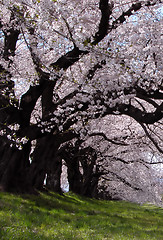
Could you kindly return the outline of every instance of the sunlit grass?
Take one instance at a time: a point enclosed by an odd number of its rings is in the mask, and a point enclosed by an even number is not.
[[[30,195],[16,195],[5,193],[0,193],[0,239],[16,239],[25,240],[40,239],[44,240],[48,239],[67,240],[79,240],[83,239],[102,240],[108,239],[123,240],[127,239],[131,240],[135,239],[140,240],[163,240],[163,208],[147,205],[141,206],[137,204],[120,201],[100,201],[81,197],[74,194],[65,194],[64,196],[52,193],[42,193],[38,196]]]

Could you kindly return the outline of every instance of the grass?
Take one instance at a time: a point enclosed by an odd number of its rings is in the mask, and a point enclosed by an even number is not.
[[[141,206],[137,204],[120,201],[102,201],[81,197],[71,193],[63,196],[52,193],[42,193],[38,196],[30,195],[15,195],[7,193],[0,193],[0,240],[14,239],[27,240],[39,239],[46,240],[50,239],[65,240],[90,240],[104,240],[108,239],[119,240],[142,240],[163,240],[163,208],[150,205],[145,205]]]

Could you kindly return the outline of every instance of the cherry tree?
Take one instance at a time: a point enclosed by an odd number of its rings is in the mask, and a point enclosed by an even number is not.
[[[143,138],[150,140],[149,146],[158,154],[163,152],[162,143],[163,91],[162,72],[162,46],[161,42],[162,34],[162,0],[141,1],[135,0],[131,1],[85,0],[80,1],[48,0],[31,0],[27,2],[22,0],[6,0],[0,2],[1,9],[0,22],[0,47],[1,51],[0,64],[1,77],[0,82],[0,116],[1,132],[0,184],[2,190],[28,191],[41,190],[46,176],[47,176],[47,187],[53,190],[61,192],[60,181],[62,158],[67,162],[67,166],[71,166],[71,161],[65,156],[71,156],[73,160],[76,158],[70,146],[80,142],[77,151],[88,159],[88,154],[92,157],[97,149],[90,147],[88,152],[88,148],[84,146],[84,142],[96,135],[102,135],[106,140],[110,137],[110,143],[122,145],[121,142],[130,141],[134,149],[133,136],[139,128],[143,131]],[[120,115],[124,125],[126,117],[134,119],[139,125],[125,134],[123,132],[124,127],[120,130],[115,131],[104,121],[113,122]],[[105,127],[101,130],[95,131],[98,122]],[[132,152],[128,146],[126,161],[130,158]],[[87,163],[85,169],[93,169],[93,165]],[[118,158],[118,153],[114,151],[112,160]],[[84,159],[80,161],[84,171]],[[119,181],[125,179],[120,176]]]
[[[110,116],[102,119],[102,122],[96,121],[91,124],[91,133],[84,144],[94,147],[96,149],[98,158],[97,157],[96,165],[98,169],[99,178],[98,185],[98,196],[107,199],[123,199],[131,201],[135,201],[140,203],[148,201],[160,203],[161,199],[161,192],[157,183],[159,182],[159,178],[154,168],[163,162],[158,160],[161,156],[155,146],[151,146],[150,139],[146,136],[141,127],[137,122],[128,117],[120,116]],[[156,161],[156,155],[158,159]]]

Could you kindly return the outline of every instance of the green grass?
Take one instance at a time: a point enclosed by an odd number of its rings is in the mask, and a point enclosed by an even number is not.
[[[0,240],[15,239],[25,240],[40,239],[45,240],[49,239],[74,240],[88,239],[97,240],[113,239],[122,240],[131,240],[135,239],[139,240],[143,239],[152,240],[163,240],[163,208],[150,205],[145,205],[141,206],[137,204],[120,201],[102,201],[84,198],[73,194],[66,194],[63,196],[52,193],[42,193],[38,196],[30,195],[16,195],[5,193],[0,193]]]

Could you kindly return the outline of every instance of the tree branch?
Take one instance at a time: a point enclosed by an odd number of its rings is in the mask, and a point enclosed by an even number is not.
[[[163,100],[163,92],[159,91],[162,89],[146,91],[140,87],[138,86],[135,87],[136,92],[136,96],[140,98],[143,98],[141,97],[145,98],[158,99]]]
[[[117,142],[112,139],[110,139],[102,132],[94,132],[88,135],[91,137],[92,136],[101,136],[102,137],[107,141],[113,144],[118,145],[127,146],[129,145],[124,142],[119,141]]]
[[[110,33],[113,29],[115,29],[120,25],[126,21],[126,17],[128,17],[132,16],[132,15],[143,7],[142,1],[139,1],[133,4],[132,5],[129,9],[121,14],[121,16],[114,21],[110,27],[109,25],[109,29],[108,29]],[[156,1],[153,3],[149,2],[151,1],[146,1],[146,3],[144,5],[148,7],[153,6],[158,2],[160,1]]]
[[[117,105],[117,110],[122,114],[128,115],[129,116],[133,118],[138,122],[149,124],[152,124],[162,119],[163,117],[163,103],[159,105],[158,105],[157,109],[154,112],[150,113],[142,111],[139,109],[131,105],[123,104]],[[110,109],[108,109],[109,114],[110,113]]]
[[[17,43],[20,32],[21,31],[17,28],[15,28],[14,24],[11,24],[11,26],[7,26],[6,30],[3,30],[5,38],[4,45],[4,51],[3,55],[5,59],[5,60],[9,60],[10,55],[11,56],[14,56],[15,54],[16,47],[16,43]],[[13,12],[12,11],[10,19],[10,24],[14,19],[15,21],[15,13]]]
[[[140,191],[141,190],[142,192],[142,189],[138,187],[134,186],[130,183],[127,181],[122,177],[112,171],[109,170],[107,174],[109,173],[116,177],[116,178],[126,185],[135,190]],[[103,176],[104,179],[108,181],[111,180]]]
[[[99,9],[101,10],[101,14],[102,14],[99,26],[99,30],[98,31],[95,35],[94,37],[94,41],[90,44],[95,45],[97,44],[107,35],[109,26],[109,19],[112,13],[113,5],[114,4],[110,4],[108,0],[100,0]]]
[[[75,48],[64,55],[62,56],[55,62],[50,65],[52,67],[56,70],[60,70],[63,69],[65,70],[79,60],[81,55],[84,55],[88,53],[88,51],[83,51],[78,49],[80,48],[77,47],[73,47]]]
[[[149,138],[156,148],[160,153],[163,153],[163,150],[159,147],[157,143],[154,139],[149,133],[147,129],[144,124],[140,123],[139,123],[143,129],[148,138]]]

